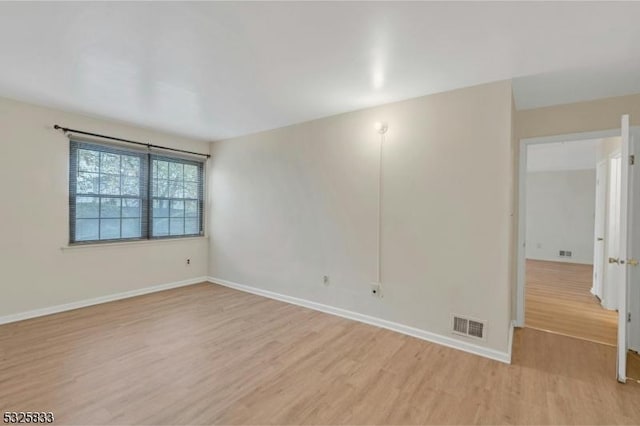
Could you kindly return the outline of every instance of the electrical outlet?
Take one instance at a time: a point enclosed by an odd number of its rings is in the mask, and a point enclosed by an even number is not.
[[[329,277],[328,275],[324,275],[323,278],[323,282],[324,286],[329,286],[330,282]]]
[[[191,260],[192,259],[188,258],[186,260],[186,265],[189,266],[190,266],[191,262]]]
[[[375,297],[382,297],[381,294],[381,287],[380,283],[376,283],[374,282],[372,283],[371,284],[371,295]]]

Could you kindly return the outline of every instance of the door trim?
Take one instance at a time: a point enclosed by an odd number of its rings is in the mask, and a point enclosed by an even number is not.
[[[628,310],[627,301],[629,278],[629,273],[626,262],[628,258],[628,252],[631,241],[631,237],[629,234],[630,203],[629,202],[631,188],[633,184],[629,179],[631,172],[629,162],[629,158],[631,147],[631,137],[630,116],[626,114],[621,117],[621,135],[622,139],[621,148],[620,203],[620,226],[619,230],[620,238],[619,258],[626,263],[621,265],[621,277],[618,290],[618,332],[617,377],[619,382],[626,383],[626,379],[627,335],[627,316]]]
[[[598,298],[601,304],[603,296],[604,270],[606,253],[606,246],[604,238],[604,231],[606,226],[607,218],[606,212],[607,206],[607,191],[608,159],[602,159],[596,163],[596,203],[594,215],[594,272],[591,290],[591,293]],[[600,250],[598,244],[602,245]],[[602,249],[602,253],[598,252]],[[601,232],[599,233],[599,227]]]

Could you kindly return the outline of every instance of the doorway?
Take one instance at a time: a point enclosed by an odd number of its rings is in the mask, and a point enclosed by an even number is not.
[[[527,249],[531,247],[527,242],[527,169],[528,147],[540,144],[581,141],[598,139],[603,140],[621,136],[620,153],[619,157],[612,149],[607,149],[607,171],[603,172],[603,161],[601,155],[596,163],[596,175],[607,175],[606,191],[615,193],[617,182],[609,177],[616,174],[610,170],[620,169],[619,189],[620,199],[618,225],[610,220],[602,219],[602,207],[596,208],[594,202],[593,244],[592,279],[581,277],[578,281],[591,283],[590,294],[594,297],[600,308],[604,308],[603,303],[616,303],[619,311],[617,327],[617,377],[620,382],[625,382],[631,373],[630,359],[637,360],[636,352],[640,345],[640,268],[637,263],[640,256],[640,181],[640,169],[633,167],[637,161],[636,147],[640,146],[640,128],[629,127],[630,117],[626,115],[621,118],[621,129],[525,139],[520,140],[520,149],[518,173],[518,210],[516,290],[515,299],[515,325],[520,328],[525,326],[526,297]],[[619,275],[619,280],[610,291],[617,290],[617,295],[607,302],[607,270],[614,265]],[[620,237],[617,257],[613,247],[607,250],[607,243],[611,241],[611,245],[615,246],[615,240],[607,240],[607,235],[598,232],[619,226]],[[538,277],[548,275],[549,268],[539,268]],[[595,196],[602,200],[602,188],[596,188]],[[606,200],[606,208],[615,212],[616,207],[610,206]],[[602,238],[603,249],[598,247],[598,238]],[[541,279],[548,284],[551,280],[547,277]],[[566,252],[573,250],[564,250],[564,257],[569,257]],[[535,273],[535,265],[529,268]],[[599,222],[595,222],[599,212]]]
[[[536,329],[614,346],[616,345],[618,320],[615,303],[615,294],[608,293],[616,279],[610,269],[597,267],[604,264],[604,257],[617,255],[610,250],[619,245],[619,208],[620,167],[619,137],[541,143],[527,146],[525,184],[526,191],[525,292],[525,326]],[[604,211],[604,229],[596,229],[597,211]],[[611,158],[611,147],[617,148],[617,157]],[[614,306],[604,305],[605,299]]]

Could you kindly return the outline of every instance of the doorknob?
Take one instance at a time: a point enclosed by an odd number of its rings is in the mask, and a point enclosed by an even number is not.
[[[598,236],[597,241],[602,241],[605,239],[601,237],[599,237]]]
[[[609,257],[608,259],[608,263],[613,264],[613,263],[618,264],[620,264],[620,262],[619,258],[617,258]]]
[[[627,262],[628,265],[633,266],[638,266],[639,262],[637,259],[628,259]]]

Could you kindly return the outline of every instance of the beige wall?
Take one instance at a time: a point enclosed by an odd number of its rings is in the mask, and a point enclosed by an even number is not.
[[[452,312],[488,321],[487,342],[469,341],[507,353],[510,317],[510,258],[513,175],[511,122],[512,118],[511,83],[505,81],[409,100],[212,144],[213,162],[211,179],[210,242],[210,276],[357,312],[449,337]],[[383,299],[370,296],[370,282],[375,279],[376,265],[378,138],[372,124],[380,119],[390,123],[384,148],[382,255]],[[330,286],[323,285],[321,276],[330,275]]]
[[[57,124],[90,131],[202,152],[208,152],[209,144],[111,122],[0,98],[0,191],[2,198],[0,217],[0,316],[14,314],[157,285],[206,276],[208,245],[206,239],[179,240],[136,243],[112,246],[86,247],[62,250],[68,243],[68,140],[61,132],[53,130],[52,125]],[[193,261],[187,268],[185,260],[189,256]]]
[[[518,139],[605,130],[620,129],[621,116],[625,114],[631,114],[631,126],[640,126],[640,94],[609,98],[542,108],[517,111],[516,116],[516,134]]]

